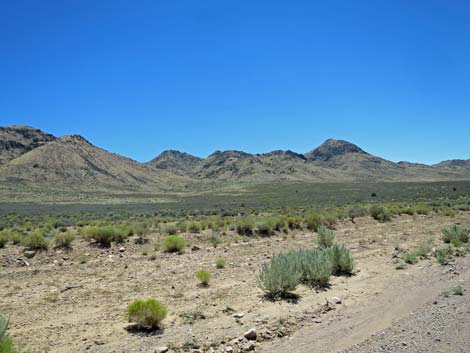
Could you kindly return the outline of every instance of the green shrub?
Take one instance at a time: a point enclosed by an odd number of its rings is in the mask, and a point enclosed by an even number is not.
[[[165,229],[165,233],[168,235],[176,235],[178,231],[178,228],[175,226],[169,226]]]
[[[81,234],[89,241],[93,241],[103,246],[110,246],[111,242],[114,241],[119,243],[125,241],[129,233],[129,229],[123,226],[119,227],[107,226],[90,226],[82,229]]]
[[[440,213],[444,216],[450,217],[454,217],[456,215],[456,211],[452,210],[454,209],[448,208],[444,208],[440,210]]]
[[[403,259],[404,259],[405,262],[409,264],[415,264],[417,262],[417,258],[416,254],[412,252],[409,252],[405,254]]]
[[[307,226],[307,230],[308,229],[312,231],[317,231],[319,226],[323,224],[324,222],[324,217],[320,215],[316,214],[312,214],[305,217],[305,222]]]
[[[356,206],[354,207],[353,207],[348,210],[348,215],[351,220],[354,221],[355,218],[364,217],[368,215],[369,213],[369,212],[366,207]]]
[[[451,246],[442,246],[444,247],[437,248],[435,252],[435,255],[438,262],[442,265],[447,265],[449,262],[449,257],[453,255],[453,251]]]
[[[180,236],[174,235],[167,235],[162,242],[162,247],[163,251],[172,253],[173,252],[183,253],[186,245],[186,242],[184,238]]]
[[[0,315],[0,341],[3,340],[8,337],[8,334],[9,320],[5,319],[4,317]]]
[[[442,238],[445,243],[449,243],[453,240],[458,240],[463,243],[465,243],[469,242],[470,232],[470,228],[464,228],[458,225],[451,225],[453,226],[448,226],[443,228],[442,230],[443,236]]]
[[[260,236],[261,236],[265,237],[274,235],[274,231],[273,228],[269,222],[265,221],[260,221],[256,223],[256,233]]]
[[[189,232],[194,233],[200,233],[202,229],[201,223],[197,222],[191,222],[188,227]]]
[[[0,248],[4,248],[6,244],[9,240],[8,236],[5,234],[1,234],[0,232]]]
[[[374,219],[379,221],[380,222],[386,222],[391,220],[391,214],[389,210],[382,206],[373,205],[369,210],[370,214]]]
[[[225,259],[221,258],[219,258],[217,259],[215,264],[217,269],[221,269],[225,267],[226,263]]]
[[[69,249],[71,248],[71,244],[74,240],[75,239],[75,235],[73,233],[69,232],[64,232],[66,233],[60,233],[56,235],[54,239],[55,247],[60,248]]]
[[[272,257],[270,262],[263,264],[257,276],[257,280],[258,286],[270,296],[274,298],[287,296],[288,292],[295,290],[300,281],[302,274],[294,259],[290,256],[286,254],[277,254]]]
[[[286,220],[288,228],[291,229],[300,229],[301,227],[301,220],[299,217],[293,216],[288,216]]]
[[[317,229],[317,242],[320,247],[329,247],[333,245],[334,241],[334,232],[323,225],[320,225]]]
[[[428,257],[432,250],[432,243],[428,241],[422,241],[424,242],[420,242],[418,246],[413,252],[417,257],[424,258],[428,258]]]
[[[301,274],[301,281],[311,286],[324,287],[328,285],[329,279],[333,272],[333,265],[329,253],[324,249],[303,249],[287,253],[287,256],[292,258],[297,267],[297,269]]]
[[[210,272],[203,270],[201,270],[196,272],[196,276],[199,280],[200,281],[202,286],[208,286],[211,278],[211,276]]]
[[[249,219],[241,219],[237,221],[236,230],[239,235],[246,236],[252,236],[253,234],[254,224],[253,220]]]
[[[209,241],[215,249],[218,245],[222,243],[222,239],[221,238],[220,233],[214,230],[213,229],[209,238]]]
[[[49,244],[48,240],[44,237],[42,233],[38,232],[33,232],[35,233],[30,233],[30,234],[23,238],[23,240],[22,245],[31,250],[47,250],[49,246]]]
[[[127,312],[129,321],[134,322],[143,327],[156,328],[160,327],[161,323],[167,315],[167,310],[166,306],[162,304],[158,301],[154,299],[150,299],[146,300],[136,300],[129,304]]]
[[[17,351],[14,347],[11,339],[8,334],[9,321],[2,316],[0,314],[0,353],[16,353]]]
[[[324,250],[328,252],[332,265],[332,274],[337,276],[340,275],[351,275],[353,271],[354,267],[354,262],[351,254],[348,248],[343,245],[335,244],[328,248]]]

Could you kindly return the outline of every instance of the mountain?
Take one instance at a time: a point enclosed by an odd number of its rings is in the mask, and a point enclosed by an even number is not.
[[[140,163],[97,147],[79,135],[69,135],[58,138],[34,128],[23,126],[0,127],[0,193],[9,193],[13,190],[31,190],[39,188],[56,191],[74,190],[78,193],[93,190],[125,194],[136,193],[142,197],[149,194],[168,195],[168,190],[173,193],[202,192],[221,186],[242,183],[258,184],[262,183],[304,181],[309,182],[350,182],[470,180],[470,160],[457,160],[445,161],[432,166],[407,162],[395,163],[368,153],[356,145],[346,141],[330,139],[306,154],[280,150],[259,154],[252,154],[237,150],[217,151],[203,159],[183,152],[172,150],[165,151],[147,163]]]
[[[196,168],[202,160],[201,158],[191,155],[187,153],[174,150],[168,150],[161,153],[160,155],[148,162],[146,164],[155,168],[170,171],[180,175],[190,175]]]
[[[23,154],[48,142],[54,141],[56,137],[50,134],[48,134],[38,129],[27,126],[9,126],[7,127],[0,127],[0,165],[4,164],[22,155]]]
[[[169,189],[171,185],[184,182],[181,179],[165,171],[157,171],[130,159],[104,150],[93,145],[84,138],[78,135],[68,135],[42,145],[14,159],[0,167],[0,177],[6,181],[21,184],[38,185],[60,187],[65,186],[77,189],[104,189],[137,190],[150,190]]]
[[[433,166],[433,167],[444,170],[469,170],[470,172],[470,159],[465,160],[461,159],[457,159],[453,160],[449,160],[443,161],[434,165]]]

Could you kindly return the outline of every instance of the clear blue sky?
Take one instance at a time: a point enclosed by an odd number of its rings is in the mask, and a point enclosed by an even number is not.
[[[167,1],[73,0],[0,0],[0,125],[28,124],[58,135],[80,133],[96,145],[141,161],[147,161],[165,149],[178,149],[204,157],[215,150],[236,149],[257,153],[278,149],[306,152],[330,137],[349,140],[370,152],[395,161],[407,160],[431,163],[448,158],[470,158],[470,4],[468,0],[270,1],[242,0]]]

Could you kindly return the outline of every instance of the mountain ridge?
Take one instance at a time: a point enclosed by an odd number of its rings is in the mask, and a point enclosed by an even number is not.
[[[450,160],[431,165],[408,162],[397,163],[372,155],[353,143],[343,140],[329,139],[319,146],[304,154],[288,150],[275,150],[267,153],[255,154],[234,150],[216,151],[205,158],[194,156],[188,153],[175,150],[166,150],[148,162],[141,163],[124,156],[110,152],[95,146],[82,135],[65,135],[58,138],[34,128],[25,126],[0,127],[0,156],[4,156],[5,162],[0,165],[0,182],[23,183],[42,185],[46,184],[69,185],[79,188],[115,188],[125,190],[167,190],[174,187],[183,189],[183,185],[208,181],[215,181],[223,183],[244,182],[254,183],[296,181],[323,182],[390,181],[425,181],[463,179],[470,179],[470,160]],[[11,146],[16,145],[21,147],[12,150]]]

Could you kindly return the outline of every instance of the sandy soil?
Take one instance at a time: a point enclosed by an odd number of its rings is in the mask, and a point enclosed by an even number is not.
[[[396,246],[412,249],[422,240],[429,240],[440,246],[440,231],[443,225],[458,223],[470,226],[470,213],[462,213],[453,218],[432,215],[415,217],[403,216],[383,225],[367,217],[356,220],[356,224],[346,221],[338,225],[336,234],[338,242],[347,244],[356,260],[357,272],[354,276],[333,278],[331,288],[321,293],[301,285],[295,292],[300,296],[298,302],[271,302],[265,300],[256,285],[256,273],[262,263],[275,253],[289,249],[314,245],[313,235],[305,231],[294,233],[285,238],[280,236],[246,241],[229,234],[217,249],[211,247],[205,234],[188,235],[192,248],[182,255],[158,253],[154,262],[142,252],[160,241],[159,235],[149,236],[150,244],[137,246],[132,239],[127,243],[106,250],[94,247],[78,239],[72,251],[39,253],[32,259],[24,259],[21,247],[10,245],[0,251],[1,270],[0,275],[0,312],[11,318],[11,334],[16,340],[24,343],[29,352],[156,352],[158,347],[168,346],[170,352],[236,352],[253,350],[261,352],[374,352],[381,351],[402,352],[464,352],[470,338],[468,293],[461,297],[443,297],[442,291],[459,284],[468,289],[470,281],[470,257],[455,259],[449,266],[440,266],[434,259],[421,261],[402,270],[395,270]],[[165,320],[163,332],[151,333],[133,332],[125,316],[127,304],[137,298],[155,298],[168,305],[169,315]],[[201,288],[193,273],[200,269],[209,269],[213,276],[209,288]],[[242,335],[251,328],[256,328],[258,336],[256,343],[248,342]],[[224,269],[215,269],[214,262],[221,256],[228,262]],[[238,313],[244,316],[238,319],[233,316]],[[342,303],[333,303],[338,297]]]

